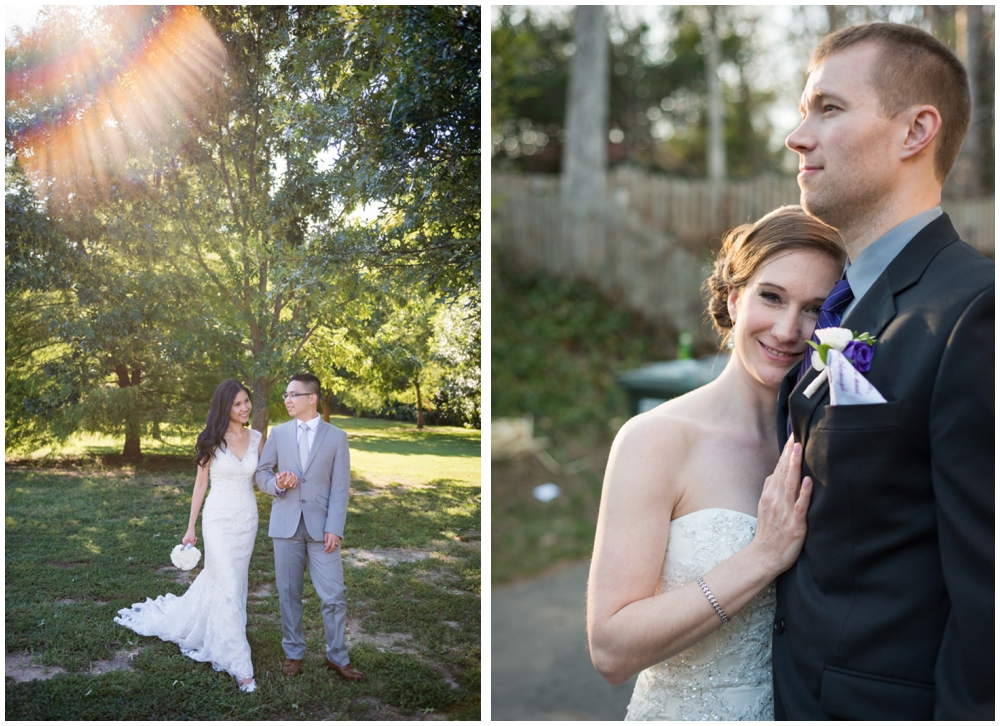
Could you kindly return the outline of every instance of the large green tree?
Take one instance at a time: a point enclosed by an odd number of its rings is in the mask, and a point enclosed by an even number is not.
[[[410,9],[225,6],[203,8],[98,9],[92,13],[48,11],[38,29],[8,55],[8,90],[12,76],[26,92],[7,97],[9,134],[14,154],[32,161],[32,186],[54,228],[86,261],[68,272],[77,315],[58,332],[62,342],[89,341],[88,355],[105,363],[84,380],[84,365],[77,365],[76,389],[88,389],[99,379],[108,390],[151,383],[153,364],[193,355],[219,375],[237,375],[250,382],[255,396],[254,427],[265,432],[272,384],[302,363],[302,351],[319,327],[339,328],[365,296],[395,291],[419,279],[452,296],[477,286],[479,253],[478,78],[478,9]],[[87,62],[66,64],[55,82],[32,73],[31,59],[53,44],[70,47],[76,31]],[[104,411],[130,408],[105,390]],[[98,35],[111,51],[102,58],[93,52]],[[127,26],[134,34],[108,32]]]

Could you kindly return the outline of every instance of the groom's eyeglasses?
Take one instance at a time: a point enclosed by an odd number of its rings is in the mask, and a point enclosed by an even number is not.
[[[307,393],[303,393],[287,392],[282,394],[282,398],[287,401],[289,398],[293,398],[312,395],[313,394]]]

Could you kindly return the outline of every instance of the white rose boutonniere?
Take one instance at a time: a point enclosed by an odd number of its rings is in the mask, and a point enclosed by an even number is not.
[[[178,568],[185,571],[190,570],[196,566],[200,560],[201,554],[199,550],[192,545],[177,544],[173,549],[170,556],[173,564]]]
[[[814,333],[820,342],[806,341],[813,349],[811,366],[820,373],[803,392],[807,398],[811,397],[828,378],[827,359],[829,350],[835,350],[844,355],[859,373],[865,373],[869,370],[874,346],[878,340],[866,332],[858,334],[846,328],[832,327],[818,330]]]

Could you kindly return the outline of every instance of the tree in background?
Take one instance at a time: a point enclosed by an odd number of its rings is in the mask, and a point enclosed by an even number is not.
[[[759,6],[713,6],[720,52],[718,80],[721,92],[726,176],[734,180],[769,172],[785,172],[786,154],[771,118],[777,108],[794,109],[809,55],[822,35],[840,26],[879,20],[913,24],[933,32],[967,61],[978,52],[980,58],[976,96],[980,101],[970,136],[978,139],[980,152],[965,152],[985,194],[993,190],[994,11],[991,6],[793,6],[787,9]],[[651,12],[636,14],[623,7],[607,6],[612,71],[609,110],[609,160],[612,165],[625,162],[679,176],[708,178],[709,115],[708,63],[711,14],[706,6],[664,6],[655,21]],[[568,11],[542,11],[526,6],[501,6],[490,29],[492,46],[493,168],[553,174],[560,172],[570,59],[575,51]],[[780,57],[761,40],[765,23],[780,40],[783,53]],[[800,69],[801,74],[780,69],[781,84],[775,84],[776,63]],[[958,168],[949,185],[953,188],[963,174]]]
[[[287,74],[293,84],[314,89],[299,123],[302,135],[328,137],[333,124],[338,135],[329,142],[335,160],[329,175],[339,202],[347,213],[373,207],[378,208],[380,224],[326,229],[320,236],[327,244],[345,235],[354,239],[366,266],[385,271],[407,284],[420,280],[453,297],[478,289],[480,277],[480,44],[481,7],[475,6],[367,6],[326,8],[302,15],[303,48],[288,60]]]
[[[752,10],[730,7],[708,8],[680,5],[663,10],[672,33],[664,51],[650,43],[651,27],[647,21],[627,22],[619,10],[609,7],[608,29],[610,45],[609,159],[614,163],[625,161],[686,176],[708,176],[709,89],[708,44],[714,14],[719,46],[719,67],[726,73],[718,80],[726,165],[729,176],[744,177],[779,168],[778,156],[769,150],[770,125],[764,113],[774,94],[757,89],[750,83],[748,69],[758,51],[745,31],[757,21]],[[528,171],[558,171],[561,161],[568,68],[576,47],[566,22],[556,15],[540,22],[529,9],[522,12],[503,7],[493,28],[494,163]]]
[[[30,295],[7,296],[25,330],[48,331],[47,352],[61,348],[65,378],[52,407],[89,398],[95,411],[132,420],[136,411],[164,411],[192,372],[242,377],[255,392],[254,427],[266,433],[271,386],[301,363],[304,348],[318,328],[344,326],[364,296],[405,290],[419,279],[454,297],[479,286],[478,9],[416,8],[412,9],[248,7],[205,8],[106,8],[93,11],[46,10],[40,26],[7,48],[7,155],[29,163],[30,186],[38,201],[34,211],[53,229],[52,239],[74,253],[58,263],[67,288],[59,303],[75,307],[62,328],[38,327]],[[33,237],[17,232],[13,250],[8,220],[7,271],[20,267],[47,281],[30,289],[51,295],[53,260],[27,251]],[[33,61],[67,48],[75,53],[57,74],[39,72]],[[24,204],[25,231],[38,225]],[[84,418],[84,426],[101,427],[100,416]],[[187,360],[186,374],[166,370]],[[17,358],[30,369],[26,351]]]
[[[396,417],[410,418],[408,410],[412,405],[412,418],[422,430],[426,415],[430,423],[479,427],[481,402],[481,340],[478,304],[471,294],[453,302],[414,292],[404,298],[382,299],[346,327],[320,329],[305,352],[309,367],[319,375],[326,389],[324,408],[328,412],[340,404],[351,410],[369,410]],[[394,394],[404,394],[394,403]]]

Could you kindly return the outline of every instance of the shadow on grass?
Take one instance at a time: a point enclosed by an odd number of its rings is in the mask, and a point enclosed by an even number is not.
[[[441,478],[419,488],[409,489],[400,485],[369,491],[369,496],[350,498],[348,518],[351,522],[347,536],[351,546],[364,547],[393,547],[422,546],[433,540],[441,540],[445,532],[462,533],[479,529],[481,498],[480,487]]]

